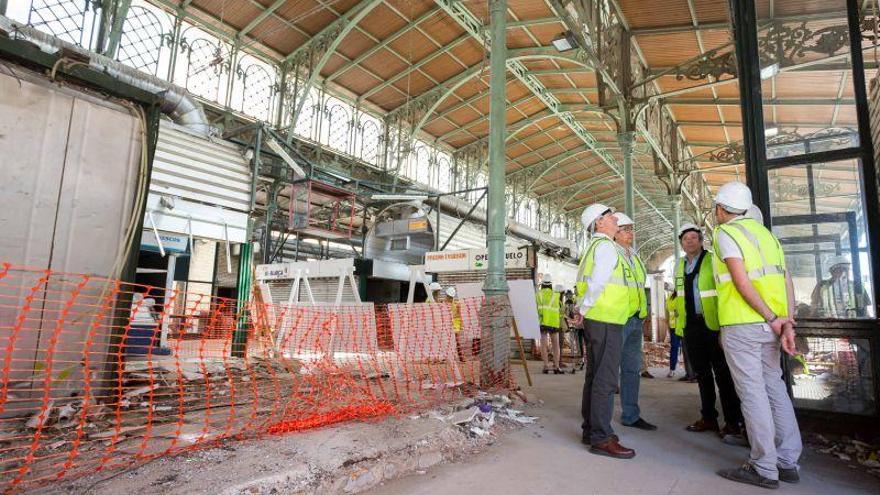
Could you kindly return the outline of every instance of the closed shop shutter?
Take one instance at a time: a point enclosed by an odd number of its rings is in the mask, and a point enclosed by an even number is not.
[[[162,121],[154,159],[149,191],[148,211],[152,211],[157,230],[174,233],[189,234],[202,238],[240,243],[245,242],[248,215],[251,198],[250,190],[251,176],[250,167],[239,146],[220,140],[211,141],[191,134],[169,122]],[[152,225],[148,215],[143,226],[149,229]]]

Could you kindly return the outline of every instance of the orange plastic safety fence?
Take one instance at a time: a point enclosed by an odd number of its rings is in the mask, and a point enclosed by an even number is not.
[[[0,490],[11,491],[34,488],[64,478],[135,465],[149,459],[213,445],[227,438],[243,439],[305,430],[351,420],[380,418],[471,395],[478,389],[510,386],[509,370],[480,375],[485,366],[480,318],[480,298],[433,304],[268,305],[257,302],[259,296],[243,301],[127,283],[93,276],[21,268],[2,263],[0,275]]]

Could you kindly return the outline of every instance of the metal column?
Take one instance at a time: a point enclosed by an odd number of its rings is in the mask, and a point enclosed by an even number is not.
[[[682,198],[680,194],[672,195],[674,224],[673,227],[673,244],[674,266],[678,265],[680,257],[680,244],[678,236],[681,226],[681,216]]]
[[[164,348],[167,347],[167,340],[170,327],[170,317],[172,312],[169,308],[169,303],[172,299],[174,295],[174,284],[176,267],[178,256],[175,254],[168,254],[165,288],[163,302],[165,308],[161,325],[160,347]]]
[[[250,297],[252,281],[251,266],[253,254],[253,245],[250,241],[241,245],[241,253],[239,258],[236,311],[237,322],[236,329],[233,334],[232,345],[231,351],[234,357],[245,357],[245,352],[249,325],[248,324],[249,315],[247,310]]]
[[[632,161],[633,155],[635,132],[622,132],[618,134],[618,140],[623,158],[624,192],[624,212],[631,218],[635,219],[633,190],[634,192]]]
[[[507,0],[490,0],[491,31],[490,127],[489,140],[489,171],[487,224],[488,269],[483,289],[487,302],[480,308],[479,315],[481,328],[480,375],[480,385],[485,389],[508,386],[510,382],[510,367],[509,360],[512,317],[505,271],[505,228],[507,219],[505,212],[505,145],[506,105],[505,91],[506,85],[506,30]]]
[[[484,292],[487,297],[504,294],[508,291],[505,272],[505,229],[506,225],[505,202],[505,172],[506,80],[506,67],[507,49],[506,44],[507,0],[492,0],[490,6],[491,25],[490,86],[489,172],[487,226],[488,269],[484,287]]]

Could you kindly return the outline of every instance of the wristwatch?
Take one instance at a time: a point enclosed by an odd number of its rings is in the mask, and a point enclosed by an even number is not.
[[[775,314],[773,314],[773,315],[771,318],[767,319],[765,319],[766,323],[771,324],[779,317]]]

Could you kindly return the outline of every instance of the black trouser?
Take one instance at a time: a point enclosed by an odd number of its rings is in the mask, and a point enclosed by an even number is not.
[[[715,407],[716,397],[715,386],[717,385],[725,422],[729,425],[740,425],[743,420],[739,400],[734,385],[719,339],[719,332],[711,330],[707,327],[703,318],[699,315],[688,315],[685,331],[685,343],[698,382],[701,400],[701,412],[703,420],[717,420],[718,413]]]
[[[589,320],[585,320],[585,336],[588,341],[587,350],[589,356],[586,368],[582,399],[583,437],[593,445],[605,442],[614,434],[611,424],[614,396],[618,386],[622,341],[623,326]]]

